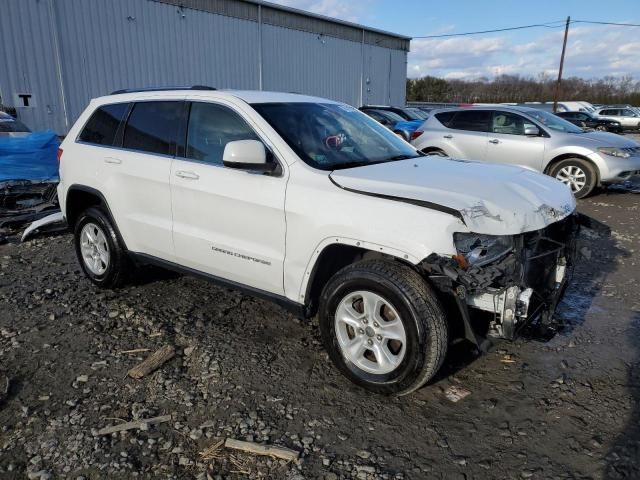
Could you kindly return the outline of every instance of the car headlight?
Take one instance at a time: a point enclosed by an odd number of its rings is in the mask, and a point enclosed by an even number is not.
[[[597,149],[601,153],[612,156],[620,158],[629,158],[631,154],[619,148],[613,147],[601,147]]]
[[[501,258],[513,250],[514,245],[512,236],[503,236],[487,235],[471,233],[454,233],[454,243],[458,254],[454,258],[458,263],[460,267],[465,268],[469,266],[481,266]]]

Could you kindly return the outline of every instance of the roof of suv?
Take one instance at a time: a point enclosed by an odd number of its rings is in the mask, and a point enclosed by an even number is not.
[[[196,95],[200,97],[222,98],[232,96],[241,99],[250,104],[255,103],[288,103],[301,102],[324,103],[341,103],[328,99],[294,93],[277,92],[273,92],[253,90],[225,90],[191,89],[180,88],[163,90],[153,89],[146,90],[118,92],[98,98],[101,103],[106,103],[117,98],[118,101],[143,99],[148,98],[156,98],[166,95],[173,98],[180,95]]]
[[[545,110],[542,110],[535,108],[520,106],[516,106],[494,105],[489,104],[485,105],[481,105],[468,107],[458,107],[440,108],[432,110],[431,114],[436,114],[442,112],[471,111],[469,110],[492,110],[510,112],[518,112],[527,114],[536,113]]]

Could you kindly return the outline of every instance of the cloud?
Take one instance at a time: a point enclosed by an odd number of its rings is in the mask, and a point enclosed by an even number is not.
[[[561,50],[563,31],[540,33],[525,43],[515,43],[516,35],[503,34],[483,37],[473,36],[436,39],[417,39],[412,41],[408,61],[408,76],[412,78],[428,75],[451,78],[469,79],[483,77],[492,77],[502,74],[515,74],[536,76],[542,73],[552,76],[557,75],[558,64]],[[619,76],[626,75],[640,79],[640,45],[635,29],[611,26],[579,26],[571,26],[566,54],[564,76],[579,76],[589,78],[611,75]]]
[[[274,3],[311,12],[345,21],[355,22],[359,22],[364,14],[367,10],[369,4],[364,0],[352,0],[348,2],[341,0],[270,0]]]

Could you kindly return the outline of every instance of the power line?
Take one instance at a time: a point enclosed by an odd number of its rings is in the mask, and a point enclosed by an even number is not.
[[[497,29],[459,33],[433,35],[421,36],[416,36],[411,38],[418,39],[428,39],[452,37],[465,36],[481,34],[502,32],[535,28],[558,28],[564,26],[565,21],[563,20],[539,24],[535,24],[520,26],[509,27]],[[626,27],[640,27],[640,24],[624,23],[598,21],[580,20],[571,20],[571,24],[577,23],[607,25]]]
[[[536,24],[512,27],[497,29],[478,31],[461,33],[445,34],[436,35],[420,36],[416,36],[411,38],[418,39],[441,38],[446,37],[451,37],[472,35],[490,33],[509,31],[543,27],[548,28],[555,28],[563,26],[565,20],[561,20],[542,24]]]
[[[580,23],[593,24],[610,25],[628,27],[640,27],[640,24],[621,23],[611,22],[597,21],[579,20],[575,20],[570,23]]]

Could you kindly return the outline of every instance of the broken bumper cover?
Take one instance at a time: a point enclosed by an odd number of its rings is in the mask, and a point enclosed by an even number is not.
[[[514,236],[514,247],[512,251],[497,261],[478,267],[461,268],[454,259],[431,254],[421,265],[429,277],[440,289],[455,296],[465,322],[471,322],[464,327],[469,338],[469,328],[477,333],[478,329],[473,317],[476,312],[488,312],[490,316],[488,326],[480,335],[513,339],[520,327],[532,320],[552,316],[561,298],[571,273],[576,249],[575,244],[581,218],[576,213],[543,229]]]

